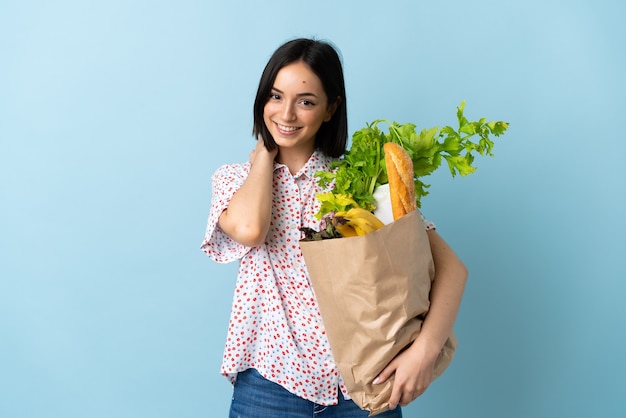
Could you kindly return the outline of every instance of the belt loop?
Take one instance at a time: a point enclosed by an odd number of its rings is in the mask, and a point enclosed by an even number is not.
[[[314,415],[325,411],[327,407],[323,405],[320,405],[316,403],[314,403]]]

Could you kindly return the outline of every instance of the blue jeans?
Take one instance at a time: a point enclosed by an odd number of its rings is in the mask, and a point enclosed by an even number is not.
[[[239,373],[234,388],[233,396],[229,418],[361,418],[368,417],[369,413],[360,409],[352,400],[345,400],[341,394],[338,395],[339,400],[337,405],[329,406],[320,405],[301,398],[291,393],[279,385],[264,378],[254,368]],[[402,418],[401,407],[375,416],[381,418]]]

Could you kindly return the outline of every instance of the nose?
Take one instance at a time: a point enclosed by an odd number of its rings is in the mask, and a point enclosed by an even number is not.
[[[282,116],[285,121],[290,121],[295,120],[296,116],[295,108],[295,104],[288,101],[286,103],[285,101],[282,111]]]

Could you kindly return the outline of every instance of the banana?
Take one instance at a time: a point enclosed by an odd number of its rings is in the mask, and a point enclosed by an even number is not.
[[[341,235],[343,237],[353,237],[358,236],[357,232],[353,226],[348,224],[341,224],[340,222],[336,222],[334,225],[337,230]]]
[[[351,218],[358,219],[366,219],[370,225],[375,228],[374,230],[380,229],[384,226],[383,222],[371,212],[365,209],[358,207],[350,209],[347,213],[347,216]]]
[[[377,228],[367,219],[362,217],[358,217],[352,219],[351,223],[356,232],[358,236],[363,236],[375,231]]]
[[[356,207],[345,211],[336,212],[333,218],[333,224],[343,237],[363,236],[375,231],[384,226],[384,223],[372,213],[365,209]]]

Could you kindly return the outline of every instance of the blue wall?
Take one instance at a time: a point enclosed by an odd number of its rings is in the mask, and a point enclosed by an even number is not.
[[[251,107],[260,72],[275,46],[297,35],[330,39],[340,47],[345,62],[351,132],[380,117],[427,127],[454,123],[455,107],[465,99],[467,117],[508,120],[510,131],[496,143],[495,157],[477,160],[478,172],[470,177],[451,179],[446,172],[435,173],[423,210],[468,265],[471,273],[456,329],[461,344],[453,365],[421,398],[405,410],[408,417],[625,417],[625,309],[626,195],[622,160],[626,151],[623,135],[626,62],[624,53],[626,5],[621,0],[429,1],[199,1],[1,1],[0,5],[0,416],[9,418],[192,417],[227,416],[231,387],[218,373],[237,266],[215,264],[199,251],[210,202],[210,175],[221,163],[245,161],[251,148]]]

